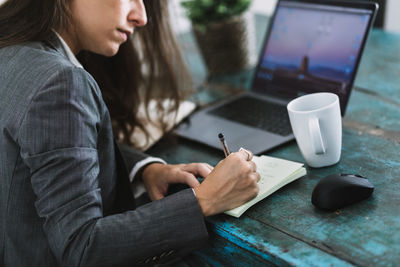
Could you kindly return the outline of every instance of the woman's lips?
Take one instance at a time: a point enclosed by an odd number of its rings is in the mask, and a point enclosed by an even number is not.
[[[121,33],[122,38],[123,36],[123,38],[125,42],[132,33],[132,31],[131,31],[120,29],[117,30]]]

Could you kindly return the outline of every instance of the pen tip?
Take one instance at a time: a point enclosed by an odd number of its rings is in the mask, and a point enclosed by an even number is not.
[[[219,133],[218,136],[220,139],[224,138],[223,134],[221,133]]]

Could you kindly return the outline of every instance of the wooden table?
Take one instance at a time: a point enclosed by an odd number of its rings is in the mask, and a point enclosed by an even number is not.
[[[339,163],[331,167],[316,169],[308,167],[306,176],[286,186],[252,207],[238,219],[225,215],[220,215],[207,218],[211,231],[211,241],[208,247],[195,253],[198,258],[214,266],[255,266],[278,265],[321,266],[395,266],[400,264],[400,35],[391,34],[380,30],[373,30],[371,34],[365,50],[343,122],[343,132],[342,155]],[[354,173],[368,177],[375,187],[372,197],[364,201],[333,212],[318,211],[311,203],[311,193],[316,184],[324,177],[334,173]],[[171,163],[201,161],[215,164],[224,157],[222,152],[185,140],[167,137],[151,149],[148,153],[162,157]],[[215,78],[217,90],[207,83],[199,93],[197,100],[203,104],[220,98],[242,87],[248,88],[252,70],[238,74]],[[272,156],[300,162],[304,161],[294,141],[267,153]],[[204,77],[204,68],[192,64],[199,59],[189,58],[189,62],[198,77]]]

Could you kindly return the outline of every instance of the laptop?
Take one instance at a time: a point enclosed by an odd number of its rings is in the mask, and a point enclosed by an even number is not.
[[[231,151],[236,151],[241,147],[251,150],[255,154],[259,154],[283,144],[294,139],[286,106],[293,99],[299,96],[316,92],[333,92],[339,96],[342,116],[344,116],[357,70],[366,41],[376,15],[378,5],[372,2],[352,1],[319,1],[315,0],[297,1],[282,0],[278,2],[268,28],[266,36],[254,75],[251,87],[247,92],[222,101],[192,114],[188,119],[177,127],[176,132],[179,136],[208,145],[218,149],[222,149],[218,134],[222,132]]]

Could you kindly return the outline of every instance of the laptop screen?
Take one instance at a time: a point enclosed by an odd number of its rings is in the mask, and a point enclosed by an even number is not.
[[[290,99],[305,94],[322,91],[335,92],[339,97],[343,115],[345,109],[362,51],[374,12],[368,9],[311,3],[304,3],[289,1],[280,1],[276,9],[263,51],[253,83],[253,89],[259,92],[270,94]]]

